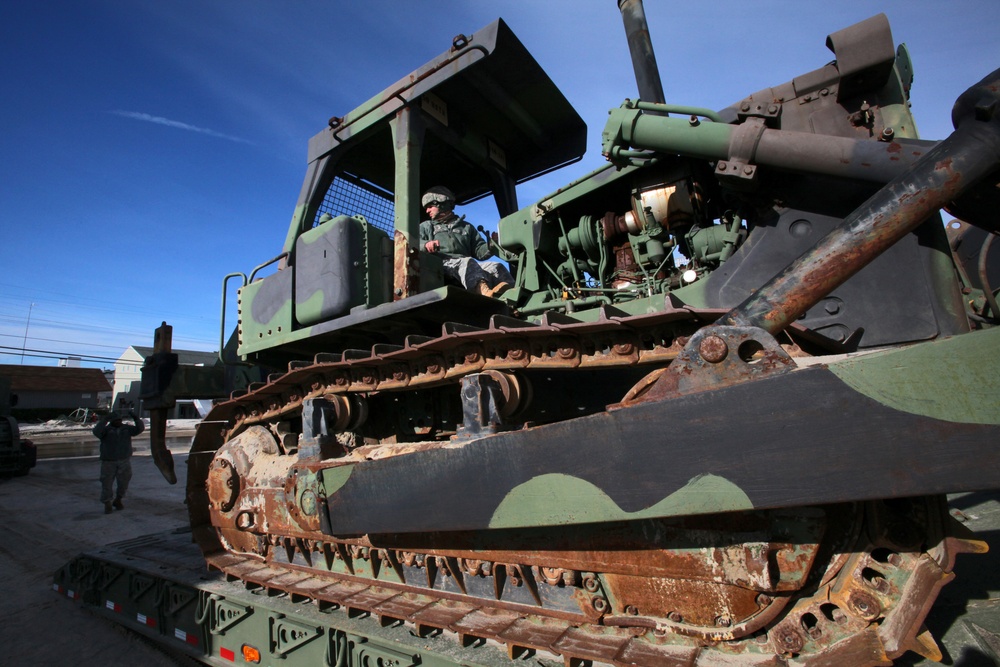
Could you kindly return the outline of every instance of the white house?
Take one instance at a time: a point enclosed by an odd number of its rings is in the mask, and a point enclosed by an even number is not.
[[[112,410],[125,411],[131,409],[141,410],[139,399],[141,379],[141,371],[145,358],[153,354],[153,347],[131,346],[119,357],[115,364],[114,387],[112,401]],[[213,366],[218,360],[218,354],[214,352],[205,352],[174,349],[172,352],[178,355],[178,363],[182,365],[203,366]],[[192,401],[178,401],[176,407],[170,417],[176,419],[197,418],[199,414]]]

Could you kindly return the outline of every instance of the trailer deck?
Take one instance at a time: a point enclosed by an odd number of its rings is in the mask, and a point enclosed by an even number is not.
[[[249,590],[240,582],[227,581],[221,573],[207,571],[202,555],[186,529],[135,538],[81,554],[57,571],[52,589],[105,617],[168,648],[210,665],[259,664],[360,666],[365,665],[393,667],[462,665],[489,667],[510,664],[512,659],[532,659],[535,665],[562,665],[560,657],[535,655],[511,656],[495,642],[471,641],[439,634],[420,637],[413,628],[396,621],[385,621],[338,606],[322,609],[308,601],[299,601],[266,589]]]

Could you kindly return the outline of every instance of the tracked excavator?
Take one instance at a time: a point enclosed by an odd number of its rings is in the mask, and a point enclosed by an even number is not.
[[[987,549],[949,516],[944,493],[1000,487],[1000,335],[997,188],[1000,171],[1000,70],[972,85],[954,104],[954,133],[941,142],[919,139],[908,102],[914,71],[905,46],[895,47],[886,16],[878,15],[826,37],[835,60],[714,111],[665,101],[640,0],[619,0],[640,94],[609,112],[601,143],[607,163],[528,206],[518,203],[517,184],[582,158],[587,127],[502,19],[452,43],[444,53],[343,117],[334,117],[309,143],[307,172],[283,247],[275,259],[223,280],[223,304],[236,281],[238,323],[215,369],[178,368],[165,325],[143,370],[143,400],[152,413],[154,458],[168,481],[177,480],[163,437],[167,411],[178,397],[215,397],[215,406],[197,430],[187,462],[187,498],[193,535],[209,567],[237,585],[333,615],[377,619],[380,629],[405,628],[420,641],[443,638],[463,650],[486,644],[505,648],[506,661],[530,656],[564,665],[887,665],[908,651],[939,660],[941,653],[922,623],[960,554]],[[499,212],[497,250],[516,282],[496,299],[448,283],[440,262],[419,243],[420,193],[443,183],[462,203],[492,196]],[[319,628],[311,621],[261,644],[284,659],[309,641],[332,664],[366,664],[357,648],[378,638]],[[247,606],[205,595],[197,610],[217,638],[236,631]],[[411,657],[377,664],[432,664]]]

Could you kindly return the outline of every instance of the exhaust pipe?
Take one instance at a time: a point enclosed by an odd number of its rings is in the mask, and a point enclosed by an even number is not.
[[[618,0],[618,6],[622,16],[638,88],[639,96],[642,101],[662,104],[666,102],[650,37],[642,0]]]

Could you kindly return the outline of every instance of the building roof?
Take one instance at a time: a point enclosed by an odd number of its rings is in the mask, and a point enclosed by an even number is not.
[[[101,369],[91,368],[54,367],[14,365],[0,365],[0,377],[9,377],[11,382],[11,391],[88,392],[110,392],[112,388]]]
[[[209,352],[173,349],[171,352],[178,355],[178,363],[182,365],[203,365],[210,366],[215,364],[218,360],[218,352]],[[132,345],[131,349],[135,351],[144,359],[154,353],[154,349],[151,347]]]

